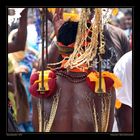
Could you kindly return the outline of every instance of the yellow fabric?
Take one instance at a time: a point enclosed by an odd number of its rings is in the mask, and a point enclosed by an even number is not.
[[[15,97],[14,93],[13,93],[10,91],[8,91],[8,97],[12,105],[12,109],[14,110],[13,116],[17,121],[17,111],[16,106]],[[15,72],[14,71],[14,69],[12,61],[8,56],[8,74]]]
[[[17,109],[15,99],[14,93],[13,93],[9,91],[8,90],[8,95],[10,102],[11,102],[13,111],[14,111],[13,116],[17,121]]]
[[[14,58],[16,62],[20,62],[22,59],[23,61],[23,59],[25,56],[25,52],[23,51],[17,51],[19,52],[15,52],[11,54],[13,58]]]
[[[87,77],[89,78],[91,82],[95,81],[99,80],[98,79],[94,72],[91,72],[90,75],[89,73]]]
[[[67,21],[69,19],[72,21],[79,21],[80,17],[78,14],[72,13],[63,13],[63,17],[64,21]],[[52,13],[53,15],[55,12],[56,8],[48,8],[48,11]]]
[[[113,73],[107,71],[103,71],[105,72],[102,72],[103,77],[107,77],[111,78],[114,82],[114,86],[113,84],[114,88],[118,88],[122,87],[122,83],[120,79]]]
[[[49,78],[49,76],[50,70],[45,70],[44,73],[44,86],[46,91],[50,90],[49,89],[48,80],[52,78]],[[38,91],[42,86],[41,82],[42,80],[42,71],[39,71],[39,79],[34,82],[35,83],[39,83],[39,88]]]
[[[103,71],[102,74],[102,85],[101,83],[103,91],[106,92],[105,82],[104,78],[106,77],[111,78],[114,82],[113,86],[115,87],[113,88],[119,88],[123,85],[122,84],[119,78],[114,74],[107,71]],[[99,73],[97,72],[93,72],[89,73],[87,77],[89,78],[92,83],[94,80],[95,84],[95,91],[96,93],[99,86]]]
[[[48,8],[48,11],[52,13],[53,15],[55,12],[56,8]]]
[[[64,21],[67,21],[69,19],[72,21],[79,21],[80,18],[78,14],[70,13],[64,13],[63,16]]]
[[[115,107],[117,109],[119,109],[121,107],[122,103],[117,99],[116,98]]]
[[[14,69],[12,61],[8,56],[8,73],[10,73],[14,72]]]
[[[95,73],[91,72],[87,77],[91,80],[89,81],[95,82],[95,93],[97,93],[99,88],[99,77],[97,77],[97,75]],[[101,87],[104,93],[106,93],[106,89],[105,82],[104,78],[102,76],[101,83],[102,81],[101,86]]]

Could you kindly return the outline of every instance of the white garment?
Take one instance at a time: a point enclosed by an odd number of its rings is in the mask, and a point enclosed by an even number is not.
[[[116,118],[114,118],[114,122],[112,132],[119,132],[117,124]]]
[[[118,89],[116,89],[116,98],[121,101],[120,102],[129,106],[132,107],[132,51],[131,51],[127,53],[122,56],[116,64],[114,68],[114,72],[117,77],[119,77],[122,82],[122,87]],[[113,128],[112,132],[119,132],[118,130],[117,121],[116,123],[116,118],[114,118],[114,121]]]
[[[35,24],[29,24],[27,27],[27,42],[29,42],[31,44],[35,45],[37,42],[37,33],[36,29]]]
[[[131,107],[132,107],[132,51],[129,51],[129,52],[123,55],[116,64],[114,68],[114,73],[117,74],[115,75],[119,77],[122,82],[122,87],[118,89],[116,89],[116,98],[122,103]]]

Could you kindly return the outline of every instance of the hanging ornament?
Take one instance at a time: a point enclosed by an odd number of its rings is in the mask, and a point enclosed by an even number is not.
[[[42,96],[42,93],[41,95],[39,90],[41,87],[42,76],[41,78],[42,74],[42,72],[41,71],[35,72],[35,73],[31,75],[30,80],[30,89],[29,87],[30,92],[33,96],[41,98],[39,97],[48,97],[53,94],[56,88],[56,75],[53,71],[47,70],[45,70],[44,73],[44,80],[45,92]]]

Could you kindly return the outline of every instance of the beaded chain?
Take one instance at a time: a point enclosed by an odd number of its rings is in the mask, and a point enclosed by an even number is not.
[[[69,81],[73,83],[77,83],[84,82],[86,80],[87,74],[88,73],[82,73],[79,75],[73,75],[67,72],[68,71],[61,70],[59,71],[57,71],[56,74],[57,75],[65,78]]]

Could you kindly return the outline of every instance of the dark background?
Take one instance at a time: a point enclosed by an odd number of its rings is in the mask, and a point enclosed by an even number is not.
[[[56,7],[69,7],[67,8],[74,7],[80,7],[78,8],[85,7],[114,7],[128,7],[133,8],[133,84],[134,104],[134,134],[136,134],[140,128],[140,120],[138,120],[140,117],[139,115],[137,115],[140,110],[138,102],[140,102],[139,100],[140,90],[137,85],[140,83],[140,75],[139,66],[140,58],[137,56],[140,56],[140,50],[139,52],[140,44],[140,34],[139,36],[140,30],[140,25],[138,19],[139,17],[140,19],[140,8],[138,5],[134,4],[134,0],[64,0],[66,1],[58,0],[18,0],[20,1],[14,0],[4,0],[6,1],[2,0],[0,2],[0,52],[0,136],[4,135],[9,136],[14,136],[14,135],[18,136],[18,134],[10,134],[6,132],[6,125],[7,116],[6,118],[7,110],[6,96],[7,92],[7,75],[8,71],[7,56],[7,31],[8,33],[7,26],[7,8],[10,7],[30,7],[35,6],[35,7],[39,6]],[[117,134],[113,133],[115,134],[108,134],[112,136],[118,136],[122,134]],[[68,138],[70,136],[64,135]],[[93,135],[90,136],[95,136],[95,134]],[[89,136],[88,134],[86,137]],[[127,134],[126,134],[126,135],[130,136]],[[19,136],[21,135],[20,133]]]

